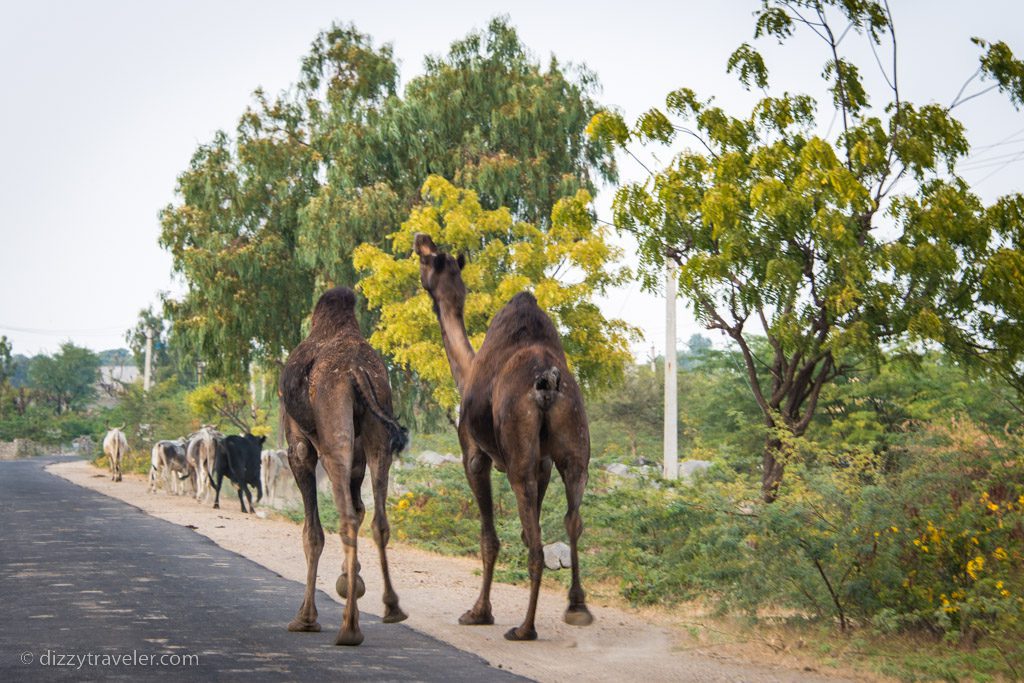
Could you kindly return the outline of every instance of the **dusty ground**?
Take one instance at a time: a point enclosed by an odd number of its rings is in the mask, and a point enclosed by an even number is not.
[[[502,633],[520,622],[527,603],[527,588],[495,583],[491,597],[496,621],[495,626],[467,627],[457,625],[458,616],[474,602],[479,588],[479,562],[475,559],[445,557],[393,542],[388,548],[392,577],[411,627],[467,651],[476,652],[492,664],[541,681],[587,680],[704,681],[786,681],[839,680],[834,674],[818,671],[798,652],[778,652],[772,643],[708,642],[708,633],[694,635],[688,615],[628,610],[590,602],[596,623],[586,628],[570,627],[561,621],[567,598],[563,591],[542,590],[537,617],[538,642],[513,644],[504,640]],[[233,488],[227,487],[220,511],[196,502],[190,497],[147,493],[144,477],[130,474],[117,484],[84,460],[51,465],[48,470],[73,482],[134,505],[160,519],[192,528],[226,549],[250,559],[287,578],[303,583],[305,572],[300,526],[284,519],[241,514]],[[362,537],[360,542],[362,573],[368,590],[359,608],[380,615],[381,582],[375,547],[370,538]],[[339,537],[330,534],[321,560],[318,587],[333,596],[333,588],[342,557]],[[326,632],[336,630],[340,624],[322,623]],[[299,605],[302,595],[296,590],[295,607]]]

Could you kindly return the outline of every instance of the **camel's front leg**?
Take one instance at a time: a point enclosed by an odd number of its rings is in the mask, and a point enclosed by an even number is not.
[[[490,458],[473,445],[463,445],[463,463],[466,475],[477,502],[481,518],[481,554],[483,565],[483,573],[481,591],[474,606],[459,618],[459,623],[465,625],[489,625],[494,623],[490,598],[490,593],[495,563],[500,549],[500,544],[495,527],[490,473],[492,464]]]
[[[289,439],[289,462],[295,480],[303,499],[305,515],[303,530],[303,545],[307,563],[307,572],[304,598],[296,616],[288,625],[288,631],[304,631],[319,632],[321,627],[317,620],[318,615],[315,603],[316,580],[318,564],[324,545],[324,534],[321,526],[318,509],[315,472],[316,456],[311,447],[304,439],[296,443]]]

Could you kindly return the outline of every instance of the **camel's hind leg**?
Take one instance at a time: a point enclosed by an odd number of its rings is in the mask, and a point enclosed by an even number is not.
[[[353,469],[350,476],[350,492],[356,517],[356,528],[360,529],[365,516],[365,506],[362,499],[361,491],[366,469],[366,463],[361,444],[361,439],[357,438],[355,442],[355,453],[353,461]],[[344,566],[336,581],[336,591],[342,599],[347,599],[348,591],[348,580]],[[361,576],[361,565],[357,560],[356,591],[356,599],[361,598],[365,593],[365,583]]]
[[[523,532],[523,539],[528,551],[528,571],[530,579],[530,596],[526,615],[523,622],[519,627],[511,629],[504,635],[507,640],[534,640],[538,637],[535,628],[535,617],[543,568],[543,550],[540,525],[539,485],[537,473],[531,471],[527,476],[521,477],[511,467],[509,471],[510,483],[516,496],[518,509]]]
[[[459,623],[465,625],[489,625],[494,623],[490,598],[490,593],[495,563],[500,549],[500,544],[494,523],[491,477],[492,459],[460,434],[464,454],[463,459],[464,470],[480,511],[481,521],[481,554],[483,565],[482,585],[480,594],[474,606],[459,618]]]
[[[315,410],[318,441],[325,468],[331,480],[335,503],[338,511],[340,532],[345,555],[344,573],[347,579],[346,601],[341,628],[335,642],[338,645],[359,645],[364,637],[360,629],[357,602],[358,557],[357,552],[358,529],[356,512],[350,487],[354,461],[354,450],[353,391],[348,385],[337,386],[338,393],[326,392],[319,394]]]
[[[364,443],[368,452],[368,464],[370,469],[374,500],[373,534],[380,558],[384,588],[383,597],[385,612],[382,619],[383,623],[398,623],[409,617],[399,606],[399,599],[393,587],[390,575],[386,550],[390,535],[390,530],[386,510],[388,479],[392,456],[389,446],[389,438],[382,427],[364,430]]]
[[[315,604],[316,579],[318,564],[324,545],[324,535],[319,516],[316,485],[316,469],[317,455],[309,441],[301,434],[296,426],[290,420],[287,426],[288,460],[295,480],[303,499],[305,516],[303,530],[303,543],[307,564],[306,586],[303,601],[296,616],[288,625],[288,631],[320,631],[321,627],[317,620],[318,613]]]
[[[585,626],[593,623],[593,618],[585,603],[585,594],[581,585],[578,554],[578,541],[583,529],[580,507],[588,478],[587,468],[578,466],[578,459],[571,459],[568,465],[560,471],[566,490],[567,510],[564,520],[566,530],[569,538],[571,562],[571,586],[569,592],[569,604],[564,615],[564,621],[570,625]]]

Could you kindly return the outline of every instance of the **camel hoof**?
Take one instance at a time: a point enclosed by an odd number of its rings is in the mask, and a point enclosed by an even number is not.
[[[587,626],[593,623],[594,619],[592,615],[589,611],[586,606],[581,605],[576,607],[571,606],[565,611],[563,619],[568,624],[575,626]]]
[[[348,589],[347,574],[340,574],[336,582],[336,591],[342,599],[348,599]],[[365,584],[362,578],[357,573],[356,580],[356,599],[363,597],[365,593]]]
[[[504,635],[505,639],[511,641],[531,641],[537,639],[537,633],[535,629],[531,629],[524,631],[519,627],[508,630]]]
[[[320,632],[321,628],[320,624],[317,622],[309,622],[297,619],[295,619],[289,623],[287,629],[291,632]]]
[[[335,641],[335,645],[344,646],[358,646],[363,642],[364,637],[360,630],[358,630],[347,632],[342,630],[338,635]]]
[[[399,606],[394,608],[388,608],[382,619],[383,623],[398,623],[407,620],[408,616]]]
[[[476,614],[473,610],[469,610],[462,615],[458,620],[460,625],[494,625],[494,618],[490,612],[483,614]]]
[[[219,503],[214,503],[213,508],[215,509],[219,509]]]

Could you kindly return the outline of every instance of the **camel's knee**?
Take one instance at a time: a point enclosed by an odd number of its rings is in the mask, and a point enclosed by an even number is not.
[[[386,546],[390,538],[390,526],[386,518],[380,514],[375,514],[373,525],[373,533],[375,542],[379,546]]]
[[[485,532],[482,536],[482,540],[481,544],[482,548],[482,552],[485,557],[496,557],[500,550],[501,544],[496,534]]]
[[[322,552],[325,544],[325,536],[322,528],[307,523],[306,530],[304,536],[304,542],[309,549],[318,555]]]
[[[528,572],[531,580],[539,580],[543,571],[544,564],[543,551],[542,546],[530,546],[528,554]]]
[[[578,510],[572,510],[565,515],[564,522],[567,533],[570,538],[577,538],[583,533],[583,523],[582,518]]]

